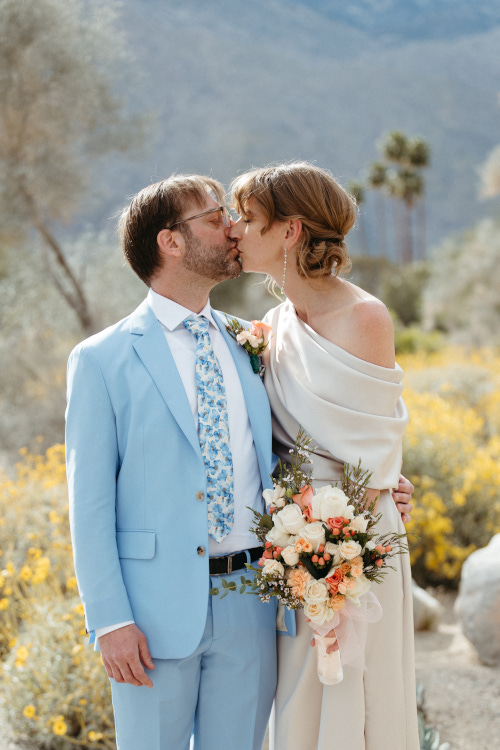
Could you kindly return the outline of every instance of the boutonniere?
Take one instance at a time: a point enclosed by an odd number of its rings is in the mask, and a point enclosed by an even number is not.
[[[228,321],[226,328],[229,334],[249,353],[251,363],[254,373],[263,374],[265,368],[260,365],[260,356],[268,346],[271,335],[271,326],[261,321],[253,321],[250,328],[244,329],[240,322],[235,318],[230,319],[226,318]]]

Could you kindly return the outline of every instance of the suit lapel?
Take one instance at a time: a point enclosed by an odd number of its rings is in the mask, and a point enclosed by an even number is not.
[[[183,384],[159,322],[145,300],[130,317],[130,329],[135,338],[133,345],[138,355],[154,381],[160,393],[183,433],[184,433],[196,452],[201,457],[198,437],[191,410]]]
[[[227,321],[223,313],[212,310],[213,315],[227,343],[234,360],[242,387],[255,445],[263,486],[265,488],[270,486],[271,459],[272,453],[272,431],[270,413],[270,408],[263,384],[259,375],[253,372],[249,355],[245,349],[236,342],[226,329]]]

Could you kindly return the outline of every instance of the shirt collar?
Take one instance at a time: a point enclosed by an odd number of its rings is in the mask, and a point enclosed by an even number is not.
[[[180,326],[187,317],[194,317],[205,316],[213,326],[218,327],[213,317],[209,299],[201,312],[197,314],[170,299],[155,292],[150,288],[147,297],[147,302],[157,318],[162,325],[171,331]]]

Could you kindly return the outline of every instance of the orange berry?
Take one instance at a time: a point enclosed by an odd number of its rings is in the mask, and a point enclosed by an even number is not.
[[[380,559],[380,558],[376,560],[375,563],[376,566],[381,567],[384,563],[383,559]]]
[[[326,551],[323,555],[323,557],[325,561],[329,561],[331,559],[331,555],[328,553]]]
[[[318,547],[318,551],[320,554],[323,553],[325,548],[324,545],[321,545]]]
[[[385,550],[388,553],[392,551],[392,549],[391,545],[386,545]]]
[[[318,555],[314,554],[316,555],[313,555],[311,559],[313,563],[314,563],[318,562],[319,558],[318,559]]]
[[[272,547],[272,542],[268,541],[266,541],[264,546],[265,546],[266,549],[270,549],[268,548]]]
[[[323,557],[320,557],[318,562],[319,562],[320,565],[324,565],[325,563],[325,561]]]

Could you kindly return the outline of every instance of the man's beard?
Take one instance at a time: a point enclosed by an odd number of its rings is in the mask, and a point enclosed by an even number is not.
[[[231,242],[208,245],[205,245],[202,241],[195,237],[190,227],[184,227],[182,232],[187,246],[182,260],[185,268],[207,278],[218,282],[229,279],[236,278],[241,274],[241,264],[229,253]]]

